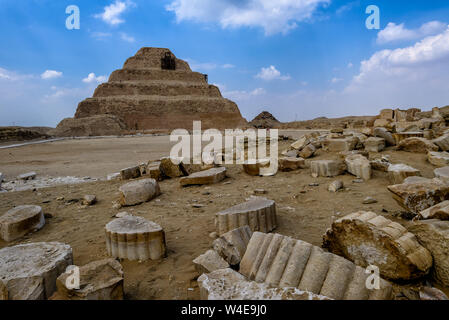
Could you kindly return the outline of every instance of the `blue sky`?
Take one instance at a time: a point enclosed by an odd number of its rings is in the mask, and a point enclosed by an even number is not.
[[[385,107],[420,107],[426,109],[449,104],[449,2],[445,0],[420,1],[390,0],[352,1],[330,0],[161,0],[146,1],[142,0],[57,0],[0,0],[0,125],[41,125],[54,126],[63,118],[73,116],[79,101],[91,96],[95,87],[143,46],[166,47],[171,49],[177,57],[188,61],[194,71],[208,73],[210,82],[219,86],[223,95],[237,103],[244,117],[250,120],[263,110],[269,111],[282,121],[304,120],[322,116],[373,115]],[[80,30],[67,30],[65,26],[67,16],[65,12],[67,5],[77,5],[80,10],[81,26]],[[368,16],[365,12],[367,5],[377,5],[380,10],[380,30],[368,30],[364,24]]]

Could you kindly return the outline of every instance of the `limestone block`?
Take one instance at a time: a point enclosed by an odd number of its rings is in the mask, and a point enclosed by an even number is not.
[[[255,232],[250,240],[245,254],[241,262],[239,272],[251,280],[265,284],[271,287],[284,288],[292,287],[300,290],[322,295],[337,300],[353,300],[390,299],[392,288],[388,282],[381,280],[380,290],[369,290],[366,285],[368,276],[364,269],[343,258],[324,251],[308,243],[278,234],[266,234]]]
[[[123,300],[124,294],[123,288],[124,274],[121,264],[116,259],[103,259],[105,260],[95,261],[83,266],[79,267],[79,288],[73,288],[74,283],[70,282],[70,276],[73,275],[73,271],[67,270],[58,277],[56,283],[59,296],[65,300]]]
[[[444,201],[434,206],[420,212],[418,216],[421,219],[427,220],[430,219],[449,220],[449,201]]]
[[[201,185],[214,184],[220,182],[226,178],[226,167],[220,167],[218,168],[214,168],[207,170],[194,173],[186,177],[181,177],[180,182],[181,186],[196,185]]]
[[[391,164],[388,159],[382,158],[381,159],[377,159],[370,161],[371,166],[372,170],[375,170],[384,172],[388,172],[388,168],[389,168]]]
[[[277,300],[331,300],[327,297],[314,294],[310,292],[302,291],[296,288],[271,288],[266,284],[247,280],[244,276],[233,270],[228,268],[215,271],[209,274],[203,274],[198,279],[198,283],[200,290],[200,296],[202,300]]]
[[[443,151],[449,151],[449,134],[446,134],[442,136],[433,140],[432,142],[436,145]]]
[[[376,138],[377,137],[385,139],[386,145],[389,146],[394,146],[396,145],[396,141],[393,136],[391,132],[389,132],[386,128],[380,127],[378,127],[373,129],[373,134]]]
[[[419,132],[420,130],[420,123],[418,122],[413,121],[413,122],[402,121],[396,123],[396,132]]]
[[[369,152],[368,152],[364,150],[355,150],[351,151],[339,152],[339,155],[342,160],[344,160],[346,157],[354,155],[360,155],[367,158],[369,157]]]
[[[107,250],[109,255],[116,258],[127,259],[133,261],[138,260],[143,261],[150,260],[157,260],[165,257],[166,253],[165,233],[161,227],[155,223],[138,216],[125,216],[125,217],[113,220],[106,225],[106,240]]]
[[[311,139],[306,135],[305,135],[291,145],[291,149],[295,150],[300,151],[309,144],[311,143]]]
[[[217,270],[229,268],[229,264],[214,250],[208,250],[207,252],[199,256],[193,260],[193,264],[194,264],[197,271],[200,275],[204,273],[209,273],[213,272]]]
[[[160,168],[163,174],[168,177],[170,178],[174,178],[181,177],[186,175],[182,167],[182,159],[180,158],[175,158],[165,157],[160,159],[161,165],[160,163]],[[179,164],[174,164],[177,163]]]
[[[359,140],[355,137],[350,136],[345,138],[339,139],[328,139],[324,141],[322,145],[324,151],[335,152],[349,151],[354,150]]]
[[[449,300],[449,298],[441,290],[431,287],[422,287],[419,292],[420,300],[429,301],[434,301],[445,300],[445,301]]]
[[[409,232],[401,225],[376,214],[372,212],[357,212],[335,221],[327,232],[324,237],[323,247],[329,249],[330,252],[342,256],[360,266],[364,268],[373,265],[378,267],[383,278],[394,280],[409,280],[419,278],[427,274],[432,266],[432,258],[428,250],[421,246],[415,236]]]
[[[428,161],[433,165],[439,167],[444,167],[449,165],[449,153],[447,152],[435,152],[429,151],[427,157],[428,157]]]
[[[285,150],[280,154],[283,156],[287,158],[296,158],[300,155],[299,154],[297,150]]]
[[[238,265],[240,262],[246,250],[249,241],[252,235],[251,229],[246,225],[232,230],[225,233],[218,238],[214,240],[213,245],[213,249],[228,263],[233,266]]]
[[[386,145],[386,142],[384,138],[379,138],[371,137],[364,141],[365,150],[369,152],[380,152],[384,150]]]
[[[311,157],[315,154],[316,150],[316,149],[313,144],[309,144],[301,150],[299,154],[300,157],[306,159],[307,159]]]
[[[395,140],[395,145],[397,145],[404,140],[410,138],[415,137],[422,138],[424,137],[424,133],[422,132],[404,132],[400,133],[397,133],[393,134],[393,136]]]
[[[132,167],[123,169],[120,171],[120,175],[122,180],[127,180],[139,178],[141,175],[141,173],[140,166],[136,166]]]
[[[313,161],[310,163],[312,175],[314,177],[334,177],[340,175],[342,175],[346,169],[346,167],[343,161],[333,160],[316,160],[318,161]]]
[[[449,221],[431,220],[415,222],[413,225],[409,227],[410,232],[414,233],[422,245],[428,249],[432,255],[434,263],[431,273],[432,278],[438,283],[447,287],[449,286]]]
[[[161,193],[159,185],[157,181],[153,179],[145,179],[131,182],[124,185],[119,188],[120,194],[120,204],[123,206],[130,206],[137,205],[142,203],[147,202],[160,195]]]
[[[438,178],[443,181],[448,182],[449,182],[449,166],[445,166],[447,167],[438,168],[434,170],[435,177]]]
[[[391,121],[393,120],[381,119],[377,119],[376,121],[375,119],[374,125],[373,123],[374,128],[382,127],[386,128],[390,130],[393,130],[395,127],[395,122]]]
[[[274,172],[270,171],[270,159],[257,159],[254,164],[253,162],[247,161],[243,164],[243,169],[246,174],[253,176],[272,176],[276,174],[276,172]]]
[[[352,155],[354,156],[350,156],[346,157],[345,162],[347,167],[347,171],[351,174],[359,178],[366,180],[370,180],[372,175],[371,165],[369,160],[366,158],[360,155]]]
[[[161,169],[161,163],[160,161],[156,161],[154,162],[150,162],[147,166],[147,174],[153,179],[157,181],[162,181],[164,177]]]
[[[383,109],[382,111],[381,109],[380,115],[380,119],[382,119],[393,120],[394,116],[394,111],[391,109]]]
[[[11,242],[24,236],[29,233],[34,232],[41,229],[45,224],[45,220],[43,212],[41,207],[37,206],[23,205],[14,208],[10,210],[5,214],[0,217],[0,238],[7,242]]]
[[[29,180],[33,180],[35,179],[37,175],[36,172],[28,172],[30,173],[25,173],[18,176],[17,177],[18,180],[22,180],[26,181]]]
[[[303,168],[305,168],[305,161],[303,158],[289,157],[281,157],[279,160],[279,170],[283,171],[284,172],[294,171]]]
[[[218,234],[221,235],[231,230],[248,225],[252,231],[270,232],[277,227],[276,210],[275,201],[260,197],[254,197],[246,202],[222,211],[216,214],[215,221],[216,229]]]
[[[422,153],[426,153],[430,151],[438,151],[438,147],[430,141],[426,139],[413,137],[414,138],[408,138],[402,141],[398,144],[398,150],[402,150],[407,152]]]
[[[0,249],[0,282],[4,283],[3,294],[5,297],[5,290],[9,300],[39,300],[48,299],[56,290],[56,280],[59,275],[65,271],[67,267],[73,263],[72,250],[70,246],[65,244],[53,242],[47,243],[34,243],[8,247]]]
[[[340,180],[336,180],[329,185],[328,189],[330,192],[334,192],[334,193],[339,191],[339,190],[343,188],[343,182]]]
[[[389,178],[392,184],[399,184],[403,183],[405,179],[411,176],[421,176],[421,175],[420,171],[410,166],[403,164],[393,164],[388,167],[387,173],[388,171]]]
[[[439,203],[449,199],[449,186],[438,179],[419,179],[420,181],[389,186],[388,185],[388,190],[393,193],[393,198],[403,207],[415,213],[418,213]]]
[[[82,204],[85,205],[90,206],[95,204],[97,201],[97,199],[95,195],[86,195],[83,197]]]

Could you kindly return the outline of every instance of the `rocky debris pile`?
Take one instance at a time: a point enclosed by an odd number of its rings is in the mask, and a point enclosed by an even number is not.
[[[234,102],[223,98],[218,87],[208,84],[205,75],[196,72],[192,72],[187,62],[177,59],[169,49],[159,48],[142,48],[132,57],[127,60],[122,69],[114,71],[110,76],[107,83],[100,84],[94,93],[93,97],[80,102],[74,118],[63,120],[54,131],[54,135],[63,136],[114,135],[141,130],[166,129],[172,130],[180,128],[191,129],[193,121],[201,120],[203,129],[217,128],[221,129],[245,127],[248,125]],[[164,61],[171,61],[167,65]]]
[[[45,220],[43,212],[41,207],[37,206],[26,205],[22,205],[14,208],[10,210],[5,214],[0,217],[0,238],[7,242],[10,242],[18,239],[30,233],[41,229],[45,224]]]
[[[3,284],[3,295],[0,291],[0,298],[7,300],[39,300],[48,299],[56,290],[56,280],[59,275],[65,271],[67,267],[73,263],[72,250],[70,246],[61,243],[53,242],[48,243],[35,243],[13,246],[0,249],[0,285]]]
[[[272,114],[266,111],[263,111],[250,122],[249,125],[258,129],[267,129],[278,128],[281,124]]]
[[[50,138],[51,134],[50,135],[51,128],[47,127],[32,127],[28,128],[24,127],[0,127],[0,141],[24,141],[38,139],[45,139]]]
[[[218,235],[222,235],[231,230],[248,225],[252,231],[269,232],[273,230],[277,227],[276,209],[276,205],[274,201],[261,197],[253,197],[246,202],[232,207],[217,213],[215,217],[215,224]]]
[[[410,280],[423,277],[427,274],[432,266],[432,257],[428,250],[421,246],[414,235],[409,232],[402,226],[372,212],[358,212],[344,217],[334,222],[332,226],[327,232],[324,237],[323,247],[329,249],[330,252],[344,257],[352,261],[357,265],[365,268],[371,265],[377,266],[380,270],[381,275],[386,279],[393,280]]]
[[[79,267],[79,277],[76,281],[80,283],[71,282],[71,277],[74,273],[74,266],[69,266],[66,271],[57,278],[56,282],[58,298],[65,300],[123,300],[124,294],[123,284],[124,282],[124,273],[121,265],[117,260],[111,259],[104,259],[106,260],[95,261],[83,266]]]
[[[108,223],[105,228],[106,232],[106,242],[107,250],[109,255],[116,258],[127,259],[133,261],[137,260],[141,261],[152,260],[158,260],[166,256],[165,231],[158,225],[141,217],[133,216],[124,216],[126,217],[116,219]]]

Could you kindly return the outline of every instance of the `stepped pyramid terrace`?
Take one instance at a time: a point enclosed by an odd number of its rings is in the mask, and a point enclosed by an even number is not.
[[[100,135],[119,134],[124,131],[163,129],[171,130],[180,128],[191,129],[193,121],[202,120],[202,129],[215,128],[220,129],[246,127],[247,123],[235,103],[222,97],[219,89],[215,86],[208,84],[206,75],[191,70],[187,62],[176,58],[169,49],[157,48],[142,48],[132,57],[127,60],[122,69],[114,71],[109,77],[109,81],[98,86],[93,96],[79,103],[74,119],[64,119],[58,126],[56,130],[58,134],[63,136],[80,135]]]

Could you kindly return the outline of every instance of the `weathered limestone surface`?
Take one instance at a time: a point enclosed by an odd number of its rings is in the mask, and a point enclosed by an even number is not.
[[[122,180],[127,180],[139,178],[141,175],[141,173],[140,166],[133,166],[135,167],[126,168],[121,170],[120,172],[120,176]]]
[[[370,161],[366,158],[360,155],[354,155],[346,157],[345,162],[347,167],[347,171],[353,175],[359,178],[361,178],[365,180],[370,180],[372,176],[372,173]]]
[[[324,141],[322,145],[324,151],[335,152],[349,151],[354,150],[358,142],[357,138],[350,136],[352,137],[348,137],[339,139],[328,139]]]
[[[344,217],[334,222],[324,237],[323,247],[329,249],[330,252],[344,257],[352,261],[357,265],[365,268],[371,265],[379,267],[382,277],[393,280],[407,280],[419,278],[427,274],[432,266],[432,258],[428,250],[421,246],[414,235],[409,232],[401,225],[376,214],[372,212],[357,212]]]
[[[436,145],[443,151],[449,151],[449,134],[446,134],[442,136],[433,140],[432,142]]]
[[[204,273],[209,273],[213,272],[217,270],[229,268],[229,264],[214,250],[208,250],[207,252],[199,256],[193,260],[193,264],[194,264],[197,271],[200,275]]]
[[[246,161],[243,165],[243,169],[246,174],[253,176],[271,176],[275,174],[277,172],[271,172],[270,169],[270,159],[257,159],[254,164],[249,161]]]
[[[341,180],[337,180],[333,182],[328,186],[328,191],[333,192],[337,192],[344,187],[343,182]]]
[[[301,150],[299,154],[301,158],[307,159],[313,156],[315,153],[317,149],[315,148],[313,144],[309,144]]]
[[[287,288],[292,287],[300,290],[322,295],[337,300],[376,300],[391,299],[392,286],[387,282],[381,279],[381,290],[369,290],[366,285],[367,275],[364,269],[343,258],[325,251],[308,243],[277,234],[266,234],[254,232],[241,263],[239,272],[244,275],[250,280],[266,284],[271,287]]]
[[[42,228],[45,224],[45,220],[43,212],[41,207],[37,206],[23,205],[25,206],[19,206],[12,209],[0,217],[0,238],[7,242],[10,242],[20,238],[27,234],[38,230]]]
[[[310,292],[302,291],[296,288],[271,288],[266,284],[247,280],[244,276],[233,270],[228,268],[215,271],[209,274],[203,274],[198,279],[198,284],[200,288],[200,295],[202,300],[331,300],[327,297],[314,294]]]
[[[393,198],[403,207],[415,213],[418,213],[439,203],[449,199],[449,186],[438,179],[430,179],[424,180],[424,178],[413,182],[400,184],[396,185],[388,186],[388,190],[393,193]]]
[[[160,165],[160,169],[165,176],[170,178],[174,178],[181,177],[187,175],[184,171],[181,163],[182,159],[178,158],[176,159],[168,157],[165,157],[160,160],[161,164]],[[179,164],[174,164],[177,163]]]
[[[291,149],[295,150],[300,151],[309,144],[311,143],[311,140],[309,136],[307,135],[305,135],[291,145]]]
[[[144,261],[149,259],[153,260],[157,260],[165,257],[166,253],[165,233],[161,227],[155,223],[147,220],[141,217],[133,216],[125,216],[125,217],[113,220],[106,225],[106,242],[108,254],[116,258],[128,259],[132,261],[137,260]]]
[[[430,219],[449,220],[449,201],[444,201],[434,206],[422,211],[418,215],[420,219],[424,219],[426,220]]]
[[[153,161],[155,162],[150,162],[147,166],[147,174],[153,179],[157,181],[162,181],[164,177],[161,168],[161,162],[159,161]]]
[[[48,243],[34,243],[21,245],[0,249],[0,282],[4,283],[3,296],[8,296],[8,300],[41,300],[49,298],[56,290],[56,278],[67,269],[65,268],[73,263],[72,250],[70,246],[65,244],[54,242]]]
[[[103,259],[105,260],[95,261],[83,266],[79,267],[79,288],[73,288],[74,283],[70,283],[70,277],[73,271],[65,272],[58,277],[56,283],[58,291],[59,297],[65,300],[123,300],[124,294],[123,286],[124,274],[121,264],[116,259]]]
[[[303,158],[289,157],[281,157],[279,160],[279,170],[283,171],[284,172],[294,171],[305,167],[305,161]]]
[[[222,235],[213,242],[213,249],[226,261],[231,265],[234,266],[239,264],[245,252],[250,239],[252,235],[252,231],[247,224],[246,226],[240,227],[227,232]]]
[[[396,145],[396,141],[391,132],[389,132],[386,128],[380,127],[378,127],[373,129],[373,134],[375,137],[384,138],[387,146],[394,146]]]
[[[417,153],[426,153],[430,151],[438,151],[439,147],[434,144],[430,141],[424,138],[420,138],[415,137],[411,138],[408,138],[402,141],[398,144],[398,150]]]
[[[391,164],[389,160],[385,158],[380,158],[382,159],[377,159],[370,161],[371,167],[374,170],[376,170],[384,172],[388,172],[388,170]]]
[[[181,177],[180,182],[181,186],[195,185],[199,185],[214,184],[220,182],[226,178],[226,167],[220,167],[218,168],[214,168],[207,170],[194,173],[186,177]]]
[[[22,180],[26,181],[29,180],[33,180],[35,179],[37,175],[36,172],[27,172],[29,173],[25,173],[18,176],[17,177],[18,180]]]
[[[335,160],[317,160],[315,161],[311,161],[310,165],[313,178],[314,177],[334,177],[340,175],[341,175],[345,172],[346,168],[345,164],[341,161]]]
[[[449,221],[431,220],[428,220],[415,223],[408,229],[416,235],[421,244],[429,250],[432,255],[434,261],[434,265],[431,274],[433,279],[442,285],[448,287],[449,285]]]
[[[215,219],[215,223],[218,235],[222,235],[231,230],[248,225],[252,231],[270,232],[277,227],[276,210],[275,201],[260,197],[254,197],[248,201],[217,213]]]
[[[144,179],[127,183],[119,188],[120,194],[120,204],[123,206],[131,206],[143,203],[151,200],[161,194],[160,188],[158,182],[153,179]]]
[[[428,161],[433,165],[439,167],[444,167],[449,165],[449,153],[447,152],[428,152]]]
[[[386,141],[384,138],[380,138],[373,137],[366,139],[364,143],[365,149],[366,151],[371,152],[380,152],[384,150],[386,146]]]
[[[420,290],[419,294],[420,300],[429,301],[438,301],[443,300],[445,301],[449,300],[449,298],[441,290],[431,287],[422,287]]]
[[[414,168],[404,164],[393,164],[388,167],[387,173],[388,171],[389,178],[392,184],[399,184],[403,183],[405,179],[411,176],[421,176],[421,175],[420,171]]]
[[[438,178],[443,181],[449,182],[449,166],[445,166],[447,167],[438,168],[434,170],[435,177]]]
[[[397,133],[393,134],[393,136],[395,140],[395,145],[399,145],[403,140],[414,137],[422,138],[424,137],[424,133],[422,132],[403,132],[401,133]]]

